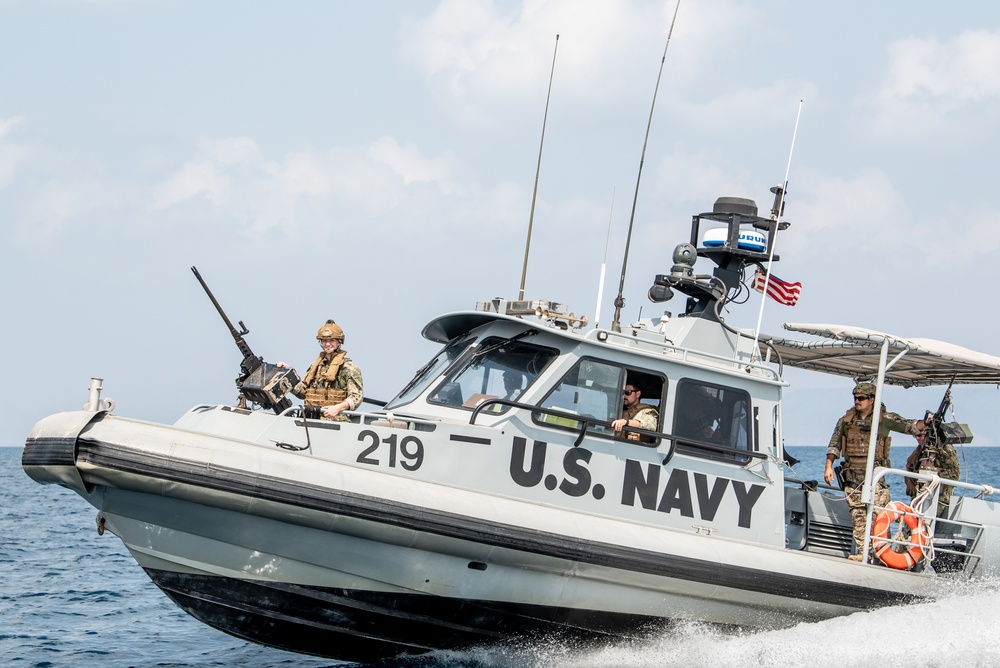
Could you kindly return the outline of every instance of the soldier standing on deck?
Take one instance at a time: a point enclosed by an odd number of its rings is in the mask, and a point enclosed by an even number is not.
[[[310,367],[303,380],[292,389],[293,394],[304,401],[305,405],[322,407],[322,417],[329,419],[346,422],[351,420],[340,412],[347,410],[355,410],[363,399],[363,382],[360,370],[341,348],[345,338],[343,330],[333,319],[327,321],[319,329],[316,337],[322,348],[322,352]],[[288,366],[283,361],[276,365],[281,367]]]
[[[857,547],[857,553],[847,558],[856,561],[863,561],[862,548],[865,539],[866,507],[861,500],[861,491],[865,478],[874,410],[875,384],[863,381],[854,388],[854,406],[838,421],[828,447],[824,478],[829,485],[834,478],[833,462],[842,456],[844,460],[843,471],[843,486],[854,524],[853,536]],[[927,428],[922,420],[908,420],[895,413],[887,412],[883,404],[876,442],[875,466],[890,467],[889,453],[891,441],[889,431],[915,434]],[[884,507],[890,502],[889,487],[882,479],[874,491],[874,505]]]

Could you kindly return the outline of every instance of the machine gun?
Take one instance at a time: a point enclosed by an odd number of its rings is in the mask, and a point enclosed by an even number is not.
[[[955,422],[948,423],[944,421],[946,412],[951,405],[950,393],[954,382],[954,377],[947,388],[937,411],[933,414],[929,411],[925,412],[924,422],[927,426],[927,437],[924,448],[933,448],[940,444],[949,444],[954,445],[972,443],[973,435],[968,425]]]
[[[235,328],[196,268],[192,265],[191,269],[227,326],[243,358],[240,364],[241,375],[235,380],[239,393],[240,406],[246,408],[247,401],[259,405],[265,409],[271,409],[276,413],[281,413],[292,405],[291,400],[285,396],[301,381],[295,371],[289,367],[280,367],[265,362],[262,357],[255,356],[243,337],[250,332],[241,320],[239,321],[240,331]]]
[[[947,478],[957,479],[960,471],[953,445],[971,443],[973,439],[973,435],[968,425],[955,422],[945,422],[946,413],[951,405],[951,389],[954,382],[953,377],[936,412],[926,411],[923,420],[926,426],[923,440],[918,447],[907,459],[906,470],[927,474],[937,474]],[[905,477],[906,494],[915,497],[927,488],[928,482]],[[943,492],[939,506],[939,512],[947,506],[947,499],[951,497],[949,491],[946,497]]]

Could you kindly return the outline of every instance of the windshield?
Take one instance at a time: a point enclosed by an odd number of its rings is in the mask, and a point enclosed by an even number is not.
[[[522,401],[521,397],[540,373],[559,353],[554,349],[525,343],[516,337],[509,339],[491,337],[483,340],[472,355],[450,375],[435,391],[429,399],[431,403],[472,408],[486,400],[501,399],[511,401]],[[503,412],[510,408],[496,406],[496,412]]]
[[[410,402],[421,393],[429,384],[433,380],[456,360],[467,347],[471,341],[471,337],[459,337],[448,344],[433,358],[416,372],[413,378],[398,395],[386,404],[385,408],[390,410]]]

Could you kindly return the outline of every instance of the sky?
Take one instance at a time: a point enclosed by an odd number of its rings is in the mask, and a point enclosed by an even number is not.
[[[1000,152],[1000,4],[987,0],[953,4],[925,1],[808,3],[789,0],[682,0],[652,103],[676,0],[417,0],[358,3],[319,1],[0,0],[0,277],[4,286],[0,347],[6,354],[0,445],[20,445],[38,418],[84,405],[91,376],[101,377],[118,414],[169,424],[196,404],[233,402],[240,354],[189,268],[196,265],[233,321],[245,321],[254,353],[304,370],[318,352],[314,332],[330,317],[346,330],[345,347],[364,373],[366,396],[388,400],[438,348],[419,334],[429,319],[496,297],[515,298],[519,289],[551,67],[555,56],[526,277],[526,298],[559,301],[594,320],[602,262],[607,268],[600,321],[610,323],[634,201],[634,228],[624,289],[626,322],[681,307],[645,299],[654,275],[670,271],[673,246],[688,239],[692,214],[710,210],[717,196],[752,198],[767,212],[773,186],[788,177],[787,231],[778,236],[775,275],[804,284],[798,306],[766,305],[761,330],[779,335],[785,322],[857,325],[906,337],[934,338],[1000,356],[995,296],[1000,228],[996,157]],[[784,412],[786,444],[823,445],[850,402],[851,380],[790,370]],[[978,445],[1000,445],[997,387],[956,388],[955,417],[971,425]],[[888,388],[886,406],[910,418],[937,407],[942,390]],[[725,314],[730,325],[754,327],[760,303],[757,297]]]

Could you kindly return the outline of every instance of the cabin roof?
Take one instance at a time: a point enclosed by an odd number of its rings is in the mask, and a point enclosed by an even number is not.
[[[823,340],[801,341],[775,336],[761,335],[761,355],[768,355],[768,346],[773,346],[784,365],[848,377],[874,376],[878,373],[881,348],[884,341],[888,341],[888,363],[893,364],[886,370],[885,383],[907,387],[942,385],[953,381],[957,384],[1000,384],[1000,357],[978,352],[945,342],[931,339],[905,338],[859,327],[830,324],[808,324],[786,323],[783,328],[790,331],[816,335]],[[893,363],[893,359],[902,351],[907,351]]]
[[[495,313],[471,312],[456,312],[439,316],[428,323],[422,331],[422,336],[431,341],[439,343],[446,343],[454,338],[488,322],[509,318]]]

